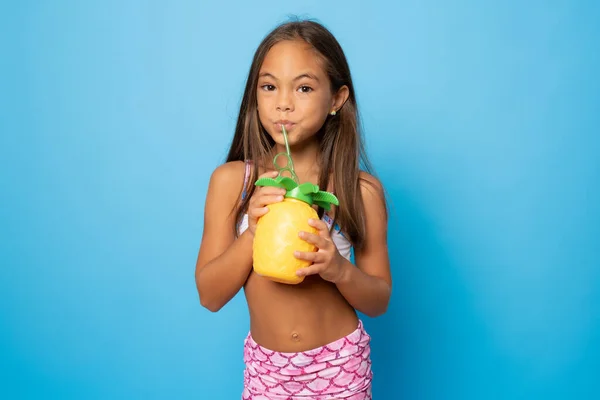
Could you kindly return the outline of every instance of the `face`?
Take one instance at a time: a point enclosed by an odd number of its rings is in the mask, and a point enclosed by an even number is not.
[[[338,111],[347,97],[347,88],[343,87],[336,93],[332,93],[329,79],[322,66],[322,62],[312,47],[304,41],[297,40],[279,42],[270,49],[265,58],[259,73],[257,93],[258,112],[262,125],[277,144],[283,145],[282,125],[284,125],[288,135],[288,140],[290,145],[298,144],[315,138],[315,134],[319,131],[331,111]]]

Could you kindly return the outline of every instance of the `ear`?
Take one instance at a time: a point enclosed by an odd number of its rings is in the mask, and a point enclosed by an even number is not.
[[[340,110],[347,100],[349,96],[349,88],[345,85],[343,85],[334,95],[333,97],[331,110],[329,111],[336,111],[336,112]]]

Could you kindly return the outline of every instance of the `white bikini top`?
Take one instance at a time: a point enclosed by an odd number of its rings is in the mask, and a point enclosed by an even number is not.
[[[336,223],[333,230],[331,232],[331,239],[336,246],[340,254],[345,258],[351,261],[352,249],[351,242],[346,237],[337,223]],[[242,193],[242,200],[246,196],[248,180],[250,176],[250,162],[246,160],[245,167],[244,185]],[[238,227],[238,234],[240,235],[248,228],[248,215],[245,213]],[[333,219],[324,212],[322,219],[330,229],[333,222]]]

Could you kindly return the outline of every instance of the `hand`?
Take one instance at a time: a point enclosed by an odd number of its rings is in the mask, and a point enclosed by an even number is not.
[[[286,190],[282,188],[270,187],[261,187],[256,188],[249,202],[248,209],[248,231],[254,236],[258,219],[266,214],[270,210],[265,206],[282,201],[283,201]],[[274,178],[279,174],[276,170],[262,174],[259,178],[267,177]]]
[[[299,276],[306,276],[315,274],[319,274],[324,280],[334,283],[341,281],[344,274],[343,259],[334,243],[331,239],[328,226],[324,221],[318,220],[310,219],[308,224],[317,229],[317,234],[305,232],[300,232],[299,237],[307,242],[315,245],[319,250],[315,252],[295,252],[296,258],[313,262],[311,266],[300,269],[295,273]]]

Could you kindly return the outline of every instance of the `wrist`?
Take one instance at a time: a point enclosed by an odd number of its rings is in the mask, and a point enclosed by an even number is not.
[[[348,282],[351,278],[352,268],[353,267],[350,262],[349,262],[344,258],[340,255],[339,258],[339,270],[338,279],[334,282],[336,285],[340,284],[344,284]]]

